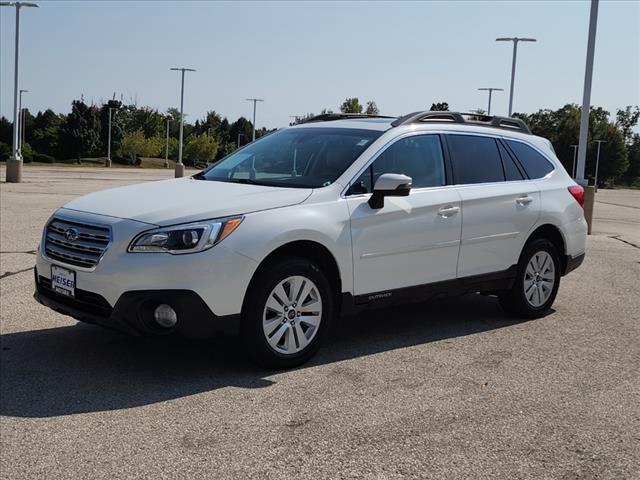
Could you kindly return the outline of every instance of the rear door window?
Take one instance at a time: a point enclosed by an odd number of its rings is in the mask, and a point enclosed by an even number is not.
[[[525,170],[529,178],[534,179],[542,178],[552,171],[553,171],[554,167],[544,156],[528,145],[522,142],[510,140],[506,140],[506,143],[513,152]]]
[[[447,140],[453,163],[455,184],[472,184],[498,182],[504,181],[505,177],[497,143],[494,138],[474,135],[457,135],[449,134]]]

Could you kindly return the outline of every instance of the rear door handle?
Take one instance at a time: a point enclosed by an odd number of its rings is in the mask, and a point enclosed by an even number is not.
[[[516,199],[516,203],[521,206],[525,206],[530,204],[533,200],[534,199],[528,196],[527,194]]]
[[[446,206],[448,207],[443,207],[438,210],[438,214],[440,217],[447,218],[456,214],[459,212],[460,208],[456,206]]]

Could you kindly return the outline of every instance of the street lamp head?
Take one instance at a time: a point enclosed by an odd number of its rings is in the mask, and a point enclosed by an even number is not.
[[[519,41],[528,42],[536,42],[537,40],[533,38],[529,38],[511,37],[499,37],[501,38],[496,38],[496,41],[506,41],[521,42]]]
[[[478,88],[478,90],[483,91],[501,91],[505,90],[501,88],[488,87],[484,87],[482,88]]]
[[[186,71],[193,72],[197,71],[195,69],[179,67],[172,67],[174,68],[170,68],[170,70],[177,71]]]

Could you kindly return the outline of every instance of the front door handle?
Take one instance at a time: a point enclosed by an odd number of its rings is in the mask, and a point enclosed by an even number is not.
[[[456,214],[459,212],[460,208],[456,206],[446,206],[448,207],[443,207],[438,210],[438,214],[440,217],[447,218]]]
[[[530,204],[533,200],[534,199],[528,196],[527,194],[516,199],[516,203],[521,206],[525,206]]]

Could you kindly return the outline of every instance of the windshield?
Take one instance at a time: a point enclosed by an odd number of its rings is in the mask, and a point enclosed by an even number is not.
[[[200,174],[197,178],[218,181],[301,188],[315,188],[329,185],[335,181],[371,143],[381,135],[382,131],[336,128],[293,128],[280,131],[260,139],[233,153]]]

